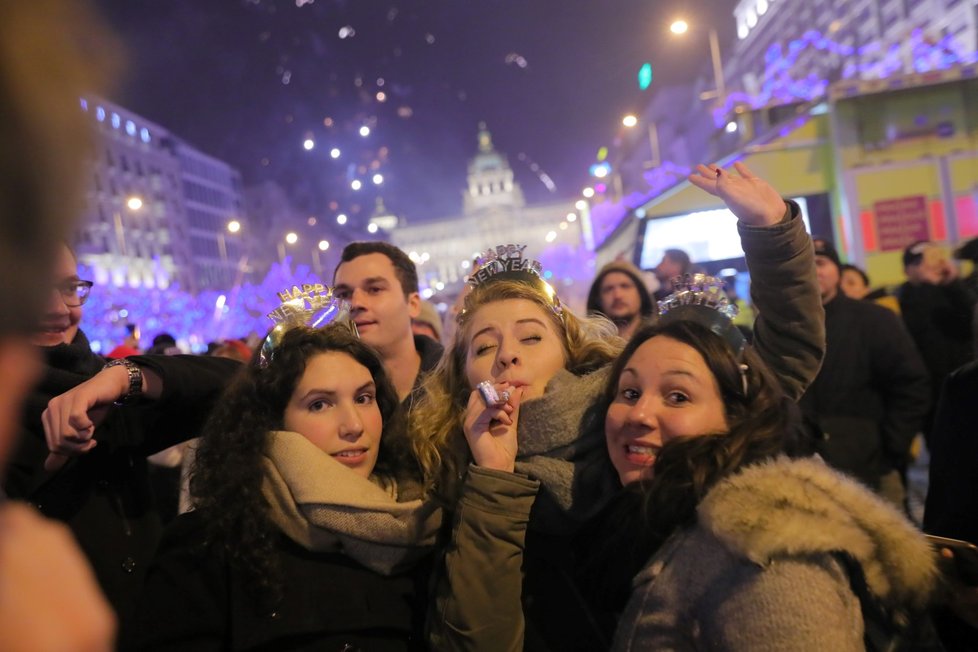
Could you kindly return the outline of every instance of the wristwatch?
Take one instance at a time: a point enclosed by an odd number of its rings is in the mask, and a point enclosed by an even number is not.
[[[125,357],[108,362],[103,368],[103,370],[111,367],[120,366],[124,366],[128,374],[128,392],[115,402],[118,406],[132,402],[142,396],[143,377],[143,373],[140,367]]]

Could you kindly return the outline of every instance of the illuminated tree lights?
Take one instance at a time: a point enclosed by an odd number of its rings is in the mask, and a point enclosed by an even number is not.
[[[320,281],[306,265],[298,265],[293,272],[288,256],[282,264],[275,263],[259,286],[245,283],[226,292],[208,291],[193,295],[173,285],[165,289],[116,287],[108,285],[94,287],[85,306],[81,326],[95,351],[106,353],[125,339],[127,323],[140,325],[144,349],[155,335],[164,332],[174,335],[183,349],[197,353],[205,350],[208,342],[231,338],[245,338],[252,335],[262,336],[273,325],[266,315],[281,303],[277,295],[283,288]],[[80,273],[84,277],[91,278],[91,271],[83,268]]]

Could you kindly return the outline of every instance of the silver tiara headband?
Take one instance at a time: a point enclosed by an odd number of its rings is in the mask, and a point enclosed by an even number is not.
[[[295,285],[276,294],[281,304],[267,315],[275,324],[262,343],[259,355],[259,367],[267,367],[270,362],[285,333],[294,328],[301,326],[320,328],[332,323],[346,323],[354,334],[358,335],[355,324],[350,320],[349,303],[334,297],[332,288],[322,283],[310,284]]]
[[[697,273],[678,276],[672,280],[673,292],[664,299],[658,302],[659,323],[668,323],[673,321],[686,320],[696,322],[723,338],[732,348],[739,360],[746,345],[746,339],[733,322],[739,311],[736,305],[732,303],[724,290],[725,284],[722,280],[712,276]]]
[[[513,244],[506,244],[493,247],[480,254],[476,261],[476,268],[468,278],[467,283],[474,288],[484,286],[500,280],[510,280],[528,285],[536,289],[546,297],[554,313],[560,317],[563,313],[563,308],[556,291],[542,276],[543,267],[539,261],[523,257],[527,245]],[[469,309],[463,309],[458,314],[457,321],[461,323],[468,315]]]

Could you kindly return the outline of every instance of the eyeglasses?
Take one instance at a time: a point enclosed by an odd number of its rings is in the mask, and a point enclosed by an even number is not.
[[[79,307],[85,303],[94,284],[92,281],[82,280],[70,280],[55,286],[60,295],[65,305],[69,307]]]

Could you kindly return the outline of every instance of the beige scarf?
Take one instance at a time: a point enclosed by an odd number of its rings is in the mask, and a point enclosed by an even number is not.
[[[269,433],[267,449],[263,462],[265,469],[262,491],[269,505],[271,520],[285,535],[306,549],[323,552],[341,552],[377,573],[387,575],[409,566],[432,548],[441,522],[441,512],[434,504],[417,499],[398,501],[411,492],[409,487],[398,488],[394,481],[376,477],[364,478],[323,452],[303,436],[295,432],[274,431]]]

